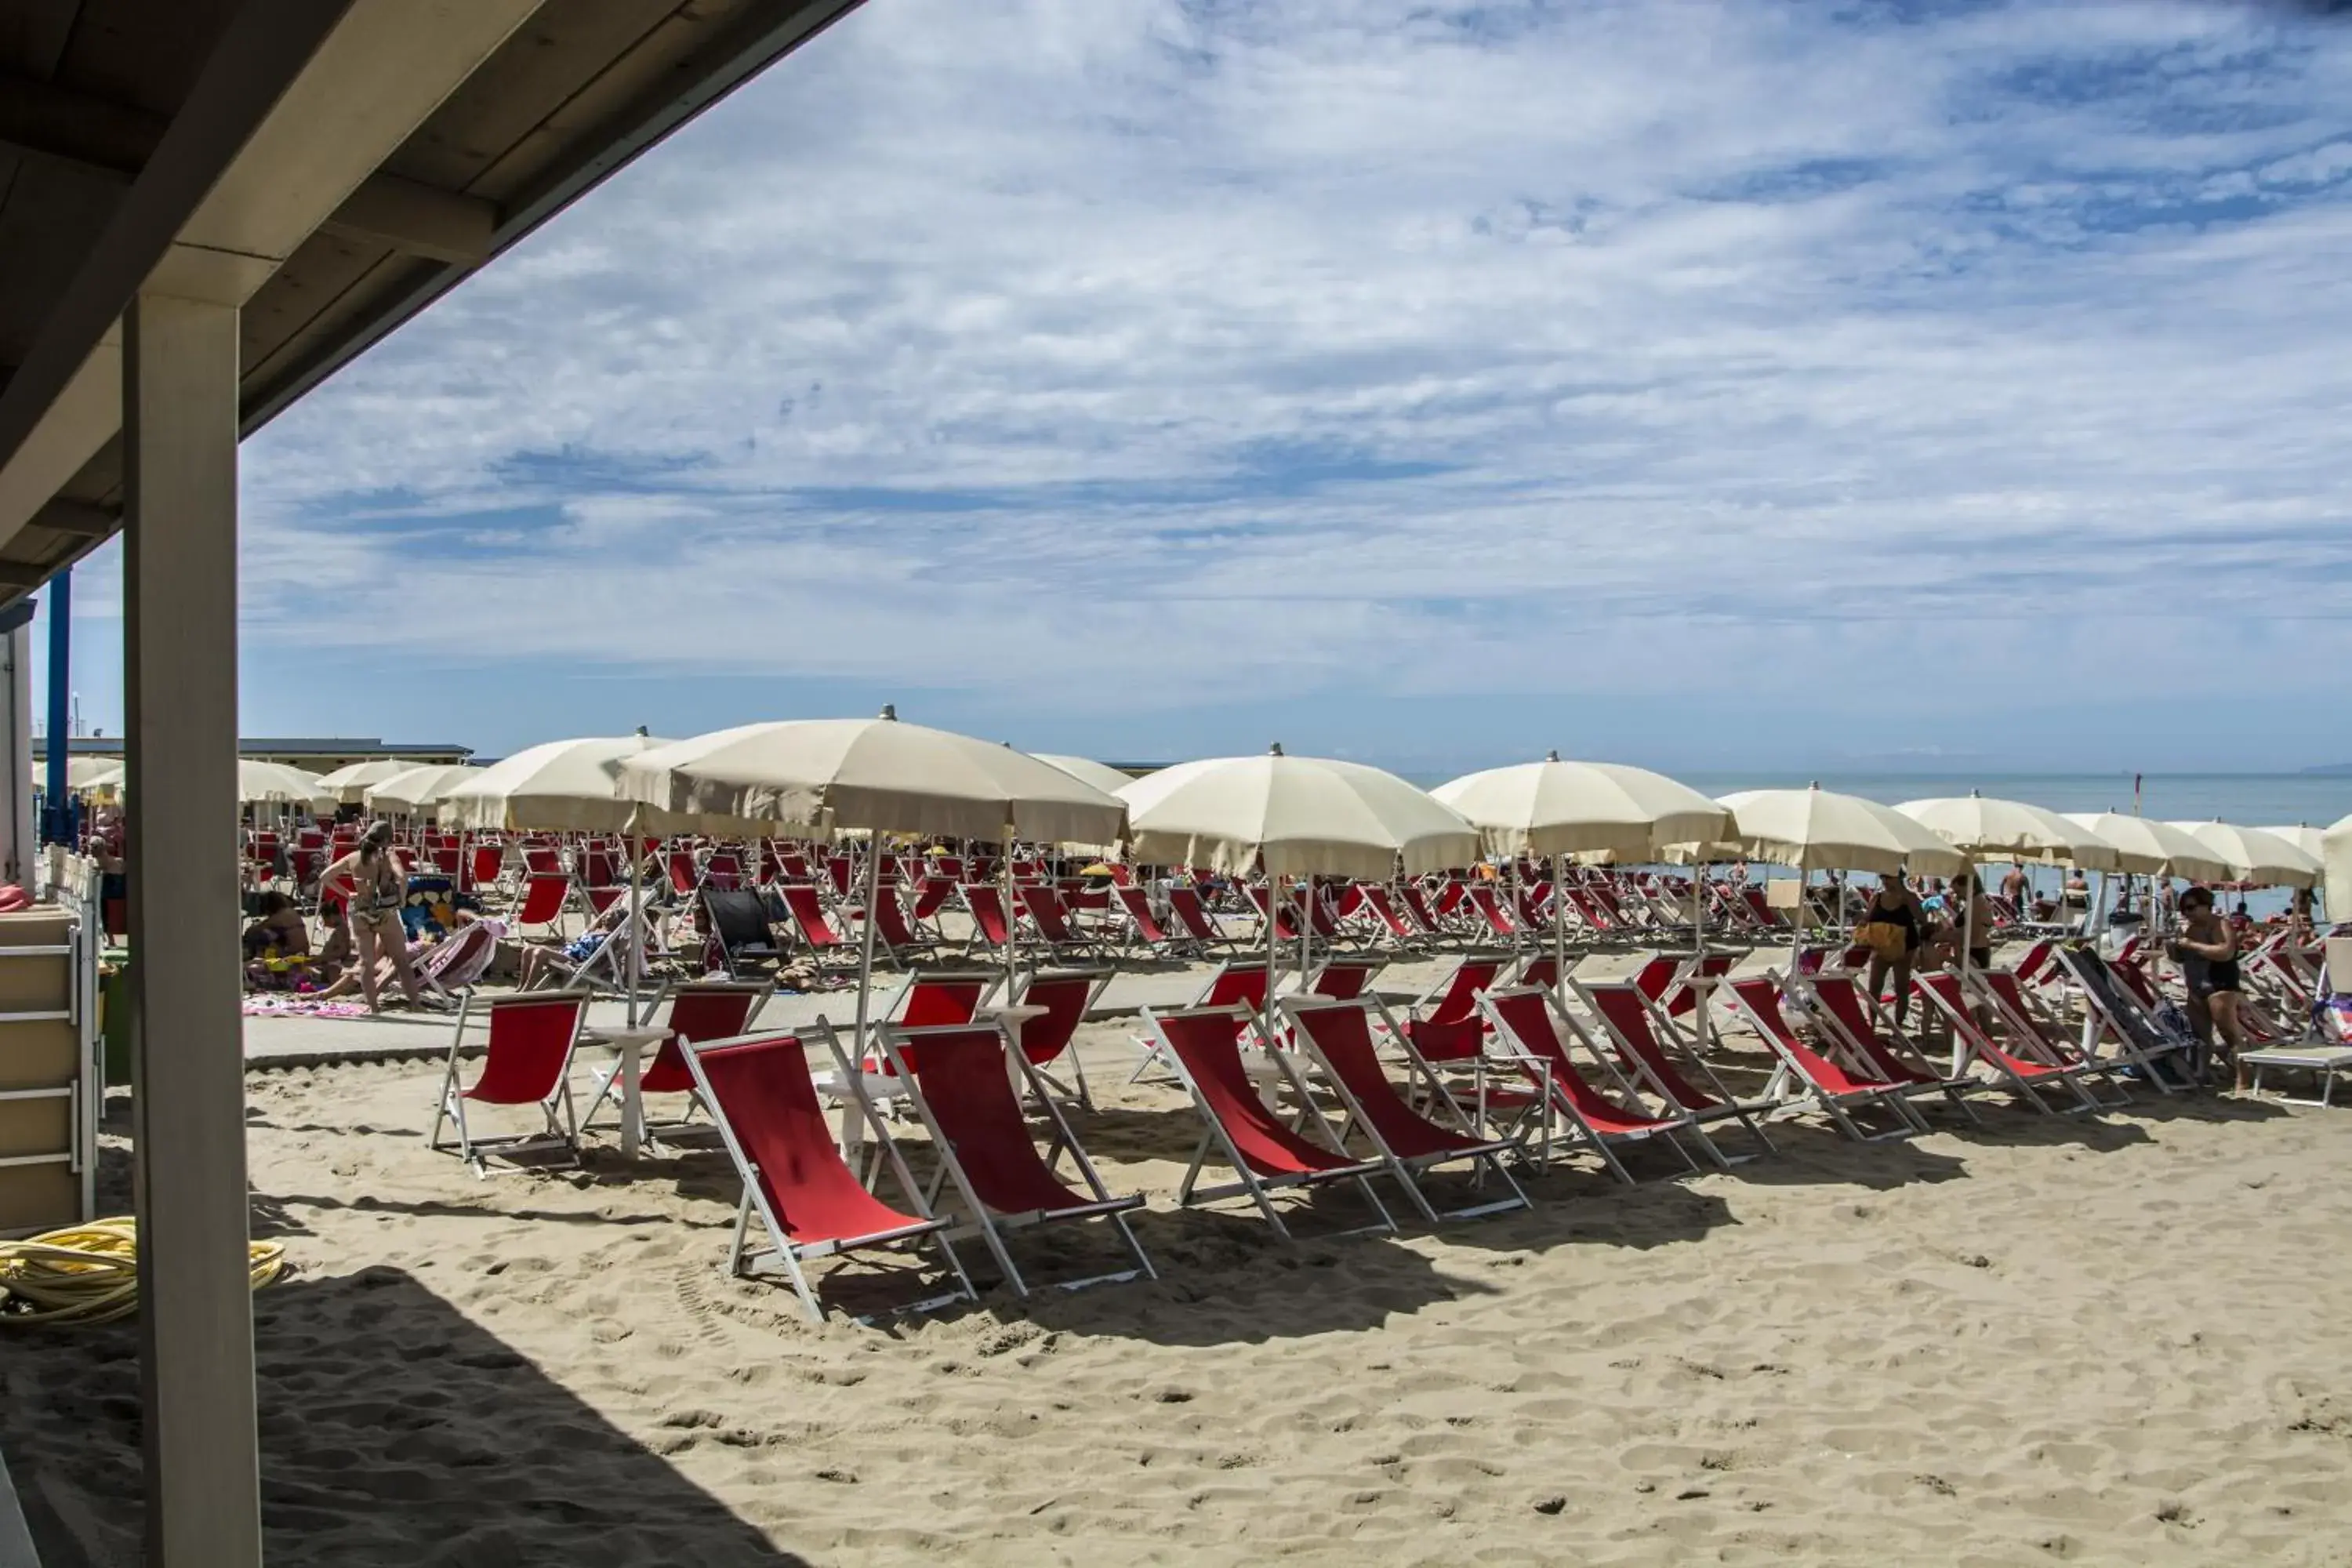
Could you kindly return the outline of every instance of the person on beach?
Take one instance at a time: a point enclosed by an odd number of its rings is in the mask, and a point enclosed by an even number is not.
[[[2013,862],[2010,869],[2003,875],[2000,886],[2000,896],[2015,910],[2021,912],[2029,908],[2030,880],[2021,862]]]
[[[2182,928],[2167,951],[2180,967],[2189,997],[2188,1016],[2199,1040],[2210,1047],[2217,1031],[2221,1038],[2221,1053],[2231,1069],[2236,1089],[2245,1089],[2244,1071],[2237,1059],[2245,1041],[2239,1011],[2242,983],[2240,971],[2238,939],[2217,912],[2211,889],[2192,887],[2179,898]]]
[[[1906,1020],[1911,997],[1913,968],[1926,931],[1928,918],[1919,900],[1900,873],[1885,873],[1864,912],[1863,921],[1855,933],[1872,951],[1865,980],[1870,996],[1882,996],[1884,983],[1891,973],[1895,983],[1894,1002],[1896,1027],[1901,1030]]]
[[[2080,924],[2087,921],[2090,908],[2090,887],[2082,870],[2076,868],[2069,870],[2062,893],[2061,906],[2070,919]]]
[[[406,936],[401,913],[406,892],[406,877],[392,852],[393,825],[381,821],[371,827],[354,850],[330,864],[320,877],[323,886],[348,885],[351,889],[347,924],[351,932],[354,963],[370,1013],[381,1013],[379,963],[387,964],[390,976],[397,980],[410,1006],[422,1009],[425,1005],[409,960]]]
[[[247,985],[255,990],[283,990],[292,988],[310,971],[311,950],[306,922],[291,899],[281,891],[270,890],[260,895],[252,921],[242,934]]]

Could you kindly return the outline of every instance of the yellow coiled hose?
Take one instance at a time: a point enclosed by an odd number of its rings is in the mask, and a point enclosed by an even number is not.
[[[116,1216],[52,1231],[23,1240],[0,1242],[0,1327],[47,1324],[98,1324],[118,1321],[136,1311],[138,1297],[136,1231],[132,1217]],[[278,1279],[287,1268],[284,1245],[274,1240],[249,1243],[250,1276],[256,1290]]]

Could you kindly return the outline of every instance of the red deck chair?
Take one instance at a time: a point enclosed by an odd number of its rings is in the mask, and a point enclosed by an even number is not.
[[[686,1046],[748,1034],[754,1018],[774,991],[772,981],[703,981],[679,984],[669,991],[669,1013],[662,1024],[666,1036],[640,1076],[639,1094],[696,1094],[696,1086],[685,1056]],[[583,1130],[592,1125],[599,1107],[621,1086],[618,1066],[596,1071],[597,1092],[581,1121]],[[644,1129],[649,1137],[665,1131],[674,1131],[688,1125],[698,1100],[690,1099],[680,1118],[658,1125],[648,1121]]]
[[[1633,1102],[1633,1088],[1558,1005],[1551,992],[1516,987],[1482,992],[1479,1005],[1494,1026],[1499,1058],[1518,1067],[1543,1097],[1545,1157],[1549,1159],[1550,1117],[1557,1114],[1571,1131],[1570,1142],[1591,1147],[1618,1181],[1633,1185],[1634,1178],[1617,1156],[1616,1146],[1663,1138],[1691,1171],[1698,1168],[1675,1134],[1695,1125],[1685,1111],[1656,1116]],[[1563,1027],[1587,1047],[1594,1064],[1624,1099],[1617,1098],[1597,1087],[1570,1057],[1560,1032]]]
[[[780,1032],[690,1045],[685,1053],[695,1080],[742,1180],[742,1194],[729,1258],[730,1272],[741,1278],[784,1272],[812,1320],[822,1323],[825,1314],[803,1265],[812,1259],[855,1250],[936,1242],[955,1280],[952,1291],[911,1304],[901,1310],[923,1310],[977,1297],[946,1234],[947,1221],[931,1216],[886,1126],[861,1096],[858,1101],[913,1213],[893,1208],[868,1191],[840,1154],[810,1073],[802,1037]],[[746,1249],[750,1223],[755,1213],[764,1227],[768,1245],[757,1253]],[[815,1027],[851,1081],[856,1081],[823,1019]]]
[[[1352,1001],[1366,995],[1380,973],[1387,967],[1389,960],[1381,957],[1331,955],[1325,958],[1307,982],[1303,994],[1332,1001]]]
[[[1010,1006],[1043,1008],[1040,1014],[1021,1020],[1015,1035],[1022,1055],[1041,1085],[1065,1100],[1091,1111],[1093,1108],[1081,1058],[1072,1047],[1077,1031],[1113,976],[1108,968],[1032,973],[1021,981],[1010,999]],[[1065,1085],[1046,1070],[1066,1052],[1075,1086]]]
[[[1481,954],[1465,956],[1446,976],[1409,1006],[1404,1037],[1423,1059],[1439,1064],[1473,1061],[1483,1054],[1486,1025],[1478,1009],[1478,995],[1496,983],[1508,959],[1503,955]]]
[[[1397,895],[1402,908],[1428,940],[1440,939],[1446,934],[1444,922],[1441,920],[1424,890],[1416,884],[1409,882],[1398,885]]]
[[[1401,913],[1387,886],[1367,885],[1360,889],[1360,906],[1391,939],[1401,945],[1409,945],[1423,940],[1431,933],[1418,929]]]
[[[1185,1011],[1243,1009],[1251,1022],[1243,1033],[1255,1035],[1267,1013],[1268,974],[1261,960],[1238,958],[1223,962],[1213,972]],[[1128,1081],[1139,1083],[1154,1067],[1171,1068],[1159,1041],[1147,1035],[1133,1037],[1144,1053],[1144,1059]]]
[[[845,856],[831,856],[825,859],[825,873],[836,898],[847,898],[851,894],[853,871],[851,859]]]
[[[849,941],[832,921],[814,885],[787,883],[775,889],[800,941],[814,952],[847,948]]]
[[[1206,950],[1221,946],[1230,946],[1230,942],[1207,911],[1197,889],[1178,882],[1167,889],[1171,916],[1182,929],[1187,939]]]
[[[1466,897],[1471,914],[1484,924],[1489,933],[1507,941],[1518,935],[1520,929],[1502,902],[1496,889],[1492,884],[1481,883],[1469,888]]]
[[[1363,1136],[1427,1221],[1474,1217],[1531,1205],[1502,1162],[1501,1153],[1521,1147],[1516,1140],[1478,1135],[1433,1068],[1405,1047],[1408,1068],[1416,1080],[1417,1100],[1446,1118],[1443,1123],[1418,1111],[1389,1078],[1375,1046],[1371,1003],[1331,998],[1291,997],[1282,1003],[1292,1022],[1292,1039],[1331,1087],[1346,1114],[1336,1142],[1344,1150],[1351,1133]],[[1434,1166],[1471,1162],[1473,1179],[1497,1179],[1509,1195],[1444,1211],[1435,1208],[1421,1184]],[[1298,1085],[1302,1101],[1308,1102],[1304,1083]]]
[[[1032,1067],[1017,1053],[1009,1061],[1003,1030],[998,1025],[968,1025],[926,1029],[884,1028],[879,1038],[887,1058],[910,1089],[909,1100],[929,1136],[944,1178],[956,1188],[969,1216],[967,1229],[948,1232],[950,1237],[978,1231],[1018,1296],[1030,1292],[1005,1244],[1007,1233],[1037,1226],[1104,1217],[1115,1226],[1136,1268],[1056,1284],[1064,1290],[1158,1275],[1125,1217],[1146,1202],[1140,1193],[1115,1196],[1109,1192]],[[1013,1072],[1030,1082],[1053,1130],[1049,1149],[1042,1155],[1033,1141],[1024,1111],[1010,1079]],[[1068,1152],[1085,1190],[1073,1189],[1053,1169],[1061,1153]]]
[[[505,848],[502,844],[478,844],[470,848],[467,886],[477,891],[498,882],[503,871]]]
[[[1385,1167],[1381,1160],[1360,1161],[1334,1148],[1318,1144],[1286,1124],[1260,1096],[1243,1060],[1239,1040],[1252,1018],[1240,1008],[1199,1008],[1160,1012],[1147,1005],[1140,1012],[1147,1035],[1187,1089],[1205,1128],[1177,1195],[1185,1205],[1246,1194],[1280,1238],[1294,1239],[1270,1198],[1275,1191],[1339,1182],[1353,1182],[1379,1218],[1370,1228],[1393,1234],[1396,1226],[1368,1180]],[[1219,1153],[1237,1177],[1232,1184],[1205,1188],[1198,1184],[1210,1154]],[[1320,1121],[1309,1101],[1309,1120]]]
[[[1976,1083],[1958,1063],[1950,1075],[1938,1074],[1906,1038],[1889,1039],[1875,1025],[1859,984],[1849,974],[1823,973],[1811,979],[1810,989],[1826,1015],[1826,1026],[1853,1055],[1866,1064],[1873,1076],[1904,1089],[1908,1098],[1938,1092],[1970,1122],[1980,1121],[1963,1097]]]
[[[1634,984],[1621,983],[1574,987],[1609,1037],[1625,1074],[1647,1082],[1654,1092],[1686,1113],[1717,1163],[1727,1166],[1732,1161],[1717,1147],[1706,1131],[1708,1124],[1735,1120],[1767,1152],[1776,1150],[1754,1113],[1770,1110],[1771,1102],[1742,1103],[1700,1055],[1662,1023],[1654,1026],[1654,1002]]]
[[[903,963],[916,954],[934,949],[938,944],[935,940],[918,932],[909,921],[896,884],[885,883],[877,889],[874,902],[877,938],[880,945],[890,956]]]
[[[1810,1099],[1844,1135],[1857,1142],[1907,1138],[1927,1130],[1923,1118],[1906,1100],[1907,1086],[1856,1077],[1812,1048],[1799,1037],[1780,1009],[1779,984],[1768,977],[1758,976],[1734,981],[1730,988],[1733,1005],[1750,1024],[1780,1064],[1773,1079],[1776,1090],[1793,1086],[1800,1096]],[[1854,1116],[1872,1110],[1885,1110],[1897,1125],[1877,1133],[1865,1132]]]
[[[1177,946],[1177,940],[1160,926],[1152,910],[1146,890],[1130,885],[1113,887],[1112,892],[1128,928],[1127,947],[1152,952]]]
[[[1942,1016],[1952,1031],[1957,1057],[1983,1063],[1999,1076],[2018,1100],[2048,1115],[2053,1109],[2042,1096],[2044,1090],[2063,1087],[2074,1099],[2068,1113],[2095,1113],[2105,1108],[2079,1080],[2083,1068],[2070,1068],[2013,1054],[2002,1048],[1976,1020],[1957,974],[1939,972],[1914,977],[1914,990],[1925,1003]]]
[[[973,923],[974,933],[965,949],[967,954],[982,945],[1000,952],[1013,942],[1012,921],[999,889],[993,885],[976,882],[962,884],[961,892],[966,909]]]
[[[1035,883],[1017,885],[1015,890],[1024,910],[1049,949],[1056,952],[1082,951],[1091,944],[1071,924],[1070,917],[1058,890],[1049,885]]]
[[[686,849],[671,849],[665,858],[668,879],[675,891],[682,897],[692,898],[698,884],[698,871],[692,851]]]
[[[1550,952],[1532,955],[1524,962],[1511,984],[1516,986],[1528,986],[1555,991],[1559,988],[1560,970],[1558,956]],[[1569,968],[1572,971],[1577,962],[1576,957],[1570,957]]]
[[[936,921],[940,913],[955,894],[957,884],[952,876],[934,875],[923,879],[919,884],[910,917],[917,926],[936,931]]]
[[[736,889],[742,887],[744,879],[741,858],[734,851],[714,851],[708,858],[703,869],[704,879],[712,885],[727,889]]]
[[[1300,935],[1296,915],[1296,905],[1293,900],[1286,899],[1278,909],[1275,907],[1272,890],[1265,885],[1254,884],[1246,888],[1247,897],[1257,910],[1260,921],[1259,931],[1263,934],[1264,921],[1272,914],[1276,940],[1286,942],[1296,942]]]
[[[487,1174],[487,1158],[557,1148],[577,1161],[578,1130],[568,1074],[590,998],[586,992],[569,991],[497,998],[482,1005],[488,1016],[488,1048],[479,1076],[470,1087],[459,1088],[460,1047],[476,1002],[470,994],[461,1006],[450,1044],[442,1093],[427,1144],[436,1152],[456,1150],[478,1176]],[[546,1122],[543,1131],[487,1139],[474,1136],[467,1116],[467,1106],[535,1106]],[[457,1139],[454,1144],[443,1142],[440,1134],[445,1122],[455,1122]]]
[[[527,877],[522,894],[512,919],[516,926],[553,926],[563,913],[569,902],[572,883],[568,876],[558,870],[550,872],[532,872]]]
[[[2094,1075],[2102,1076],[2116,1094],[2110,1105],[2129,1104],[2131,1098],[2114,1065],[2084,1056],[2059,1025],[2032,1002],[2016,973],[2000,970],[1970,971],[1984,989],[2024,1057],[2078,1072],[2084,1080]]]

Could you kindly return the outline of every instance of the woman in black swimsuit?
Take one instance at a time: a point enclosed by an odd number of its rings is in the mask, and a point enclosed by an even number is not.
[[[355,850],[331,863],[321,875],[321,890],[341,884],[352,888],[348,918],[359,975],[370,1013],[381,1012],[377,973],[380,960],[399,983],[411,1007],[425,1005],[408,954],[401,911],[405,898],[406,876],[391,852],[392,826],[380,822],[370,828]]]
[[[1863,923],[1882,922],[1901,928],[1905,942],[1899,956],[1874,949],[1865,980],[1870,996],[1881,996],[1883,983],[1891,973],[1895,982],[1894,1006],[1897,1030],[1905,1026],[1911,997],[1913,967],[1922,942],[1925,910],[1900,873],[1885,873],[1863,918]]]
[[[2180,966],[2188,993],[2189,1019],[2200,1039],[2209,1042],[2218,1030],[2239,1090],[2245,1089],[2244,1073],[2237,1059],[2246,1039],[2239,1012],[2242,985],[2236,933],[2217,915],[2213,893],[2205,888],[2190,888],[2178,900],[2183,927],[2168,950]]]

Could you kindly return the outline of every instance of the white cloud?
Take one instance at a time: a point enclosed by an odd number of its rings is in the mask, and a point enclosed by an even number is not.
[[[693,671],[714,658],[793,674],[1035,689],[1041,707],[1192,706],[1316,688],[1352,694],[1513,690],[1672,692],[1727,678],[1801,692],[1827,668],[1863,709],[1904,703],[1927,680],[2037,691],[2060,658],[2105,651],[2099,679],[2125,695],[2227,690],[2291,619],[2299,658],[2345,653],[2347,468],[2340,436],[2351,340],[2352,31],[2263,9],[2147,5],[1968,10],[1915,24],[1831,22],[1827,9],[1753,5],[874,0],[310,397],[247,448],[249,605],[259,640],[425,648],[447,634],[400,607],[426,573],[463,572],[479,654]],[[2146,635],[2187,614],[2194,637]]]

